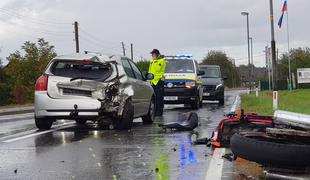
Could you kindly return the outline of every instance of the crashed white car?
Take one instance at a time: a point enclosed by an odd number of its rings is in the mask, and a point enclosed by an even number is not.
[[[82,54],[77,53],[69,55],[59,56],[51,60],[42,76],[37,79],[35,90],[35,122],[38,129],[50,129],[52,125],[56,120],[63,119],[70,119],[75,120],[77,124],[85,124],[87,120],[91,120],[101,125],[112,128],[123,129],[131,129],[133,122],[133,118],[142,117],[143,123],[150,124],[154,121],[155,103],[154,92],[148,80],[155,78],[151,73],[144,76],[134,62],[128,58],[116,55]]]

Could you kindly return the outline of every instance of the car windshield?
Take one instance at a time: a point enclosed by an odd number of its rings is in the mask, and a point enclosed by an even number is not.
[[[72,78],[72,80],[79,79],[95,79],[104,80],[111,76],[113,70],[110,64],[104,64],[96,62],[90,61],[79,61],[69,60],[71,61],[65,60],[57,60],[52,66],[51,71],[55,76],[59,76]]]
[[[175,59],[177,60],[167,60],[166,63],[166,68],[165,72],[168,73],[194,73],[194,65],[192,60],[181,60]]]
[[[199,68],[205,72],[205,76],[204,74],[203,78],[220,78],[220,69],[217,67],[201,67]]]

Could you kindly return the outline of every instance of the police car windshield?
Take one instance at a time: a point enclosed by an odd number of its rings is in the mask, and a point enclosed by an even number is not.
[[[165,72],[168,73],[194,73],[194,65],[192,60],[176,59],[172,59],[174,60],[167,60],[166,63],[166,68]]]
[[[203,78],[220,78],[220,71],[218,67],[201,67],[199,68],[205,72],[205,76],[204,74]]]

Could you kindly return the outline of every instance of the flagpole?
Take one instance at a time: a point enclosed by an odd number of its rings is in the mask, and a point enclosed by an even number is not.
[[[287,41],[288,51],[288,55],[289,71],[289,90],[292,90],[292,84],[291,69],[291,64],[290,49],[290,38],[289,27],[289,23],[288,8],[288,0],[286,0],[286,4],[287,8],[286,12],[287,16],[286,18],[287,20]]]

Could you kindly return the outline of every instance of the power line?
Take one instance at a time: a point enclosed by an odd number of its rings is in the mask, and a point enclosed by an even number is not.
[[[86,42],[88,42],[88,44],[90,44],[97,48],[98,48],[99,45],[100,48],[112,50],[116,52],[118,52],[121,50],[111,47],[102,47],[104,46],[100,43],[96,41],[92,41],[94,40],[88,38],[84,36],[81,36],[80,34],[80,39]]]
[[[27,25],[16,22],[9,21],[5,21],[7,19],[4,19],[0,17],[0,19],[3,19],[4,20],[3,22],[9,25],[14,25],[21,26],[25,28],[35,30],[37,32],[39,31],[40,33],[40,31],[44,33],[53,33],[57,35],[61,34],[65,34],[68,35],[72,33],[73,32],[65,31],[58,31],[50,29],[50,28],[48,29],[32,26]]]
[[[80,27],[80,31],[90,38],[90,39],[94,39],[92,40],[97,41],[101,43],[102,44],[107,44],[111,45],[109,44],[113,44],[116,45],[112,47],[119,47],[118,43],[105,41],[100,38],[93,35],[92,34],[87,32],[87,31]]]
[[[3,14],[4,14],[15,17],[16,18],[23,19],[27,18],[28,20],[33,22],[34,23],[45,25],[62,26],[68,26],[71,24],[69,23],[61,23],[57,20],[54,22],[50,21],[46,21],[44,20],[31,17],[24,15],[22,15],[16,12],[17,11],[9,10],[4,8],[0,8],[0,12]]]
[[[259,54],[257,55],[253,55],[253,57],[258,57],[265,56],[265,54]],[[247,60],[247,57],[243,57],[245,58],[240,58],[234,60],[236,61],[243,60]]]

